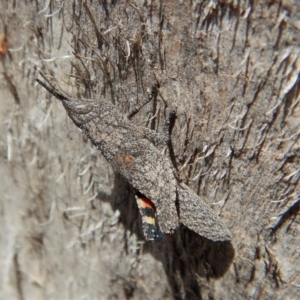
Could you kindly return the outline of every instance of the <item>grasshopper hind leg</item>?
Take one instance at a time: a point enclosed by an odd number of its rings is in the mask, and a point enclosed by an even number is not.
[[[146,197],[140,193],[136,193],[136,198],[138,206],[142,219],[143,230],[144,236],[146,241],[151,242],[158,242],[162,240],[163,236],[163,234],[156,224],[155,215],[155,207],[153,203]]]

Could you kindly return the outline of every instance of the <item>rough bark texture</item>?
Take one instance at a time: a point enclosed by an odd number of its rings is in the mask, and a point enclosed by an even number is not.
[[[300,107],[299,101],[300,39],[300,5],[298,1],[172,1],[45,1],[0,1],[0,10],[1,108],[0,170],[2,179],[0,205],[0,259],[1,263],[0,290],[1,299],[294,299],[299,295],[300,282],[299,245]],[[173,235],[168,235],[159,243],[148,244],[143,241],[141,221],[132,189],[113,169],[69,119],[61,104],[34,82],[39,69],[52,76],[64,90],[78,98],[104,98],[116,104],[126,113],[143,100],[148,88],[157,82],[160,86],[158,100],[148,104],[133,118],[135,122],[159,131],[165,119],[165,107],[173,107],[176,112],[171,134],[172,148],[165,150],[182,180],[211,205],[233,234],[232,243],[213,243],[182,227]]]

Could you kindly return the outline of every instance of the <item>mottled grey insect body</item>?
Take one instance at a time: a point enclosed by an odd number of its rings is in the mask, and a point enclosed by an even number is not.
[[[115,105],[103,100],[77,99],[71,98],[55,89],[49,80],[44,77],[49,86],[37,79],[37,81],[52,93],[56,97],[61,100],[69,116],[74,122],[89,138],[92,142],[102,153],[107,160],[112,163],[116,170],[127,179],[132,186],[154,203],[161,231],[165,233],[172,233],[178,227],[179,223],[178,215],[175,204],[176,200],[176,181],[169,162],[152,143],[149,139],[149,129],[146,130],[130,122],[127,117],[122,114]]]
[[[199,196],[186,186],[182,187],[178,185],[177,190],[178,201],[180,208],[180,222],[186,226],[200,235],[214,241],[227,241],[231,239],[231,235],[230,231],[226,228],[219,218],[213,211],[205,202],[201,200]]]
[[[181,223],[202,236],[215,241],[224,241],[232,239],[229,231],[209,207],[194,193],[187,187],[182,188],[176,179],[169,161],[158,149],[154,144],[153,140],[160,141],[164,139],[155,132],[135,125],[112,104],[104,100],[74,99],[57,90],[47,78],[41,74],[48,84],[37,79],[37,81],[62,102],[69,116],[78,127],[82,129],[92,142],[101,152],[106,159],[114,166],[116,170],[128,180],[131,185],[155,205],[159,227],[163,233],[172,233],[179,226],[179,216]],[[145,232],[150,225],[143,224]],[[177,200],[179,207],[175,207]]]
[[[104,101],[99,101],[87,104],[87,109],[83,109],[84,104],[78,109],[67,101],[63,102],[65,107],[74,123],[81,128],[108,161],[112,163],[119,173],[125,177],[133,187],[148,198],[152,200],[156,207],[158,220],[162,231],[166,233],[171,233],[176,229],[179,223],[175,204],[176,198],[176,181],[169,162],[147,138],[141,128],[130,123],[118,110],[115,106]]]

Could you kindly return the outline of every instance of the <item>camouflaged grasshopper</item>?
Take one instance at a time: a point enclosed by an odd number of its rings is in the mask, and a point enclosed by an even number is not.
[[[136,196],[137,202],[142,218],[144,236],[147,241],[160,241],[164,233],[173,233],[180,223],[204,237],[214,241],[226,241],[231,239],[231,233],[209,207],[193,192],[186,186],[182,186],[176,178],[168,158],[161,153],[155,145],[166,142],[167,138],[162,134],[157,133],[151,129],[138,126],[129,120],[130,115],[126,116],[114,105],[106,100],[98,99],[78,99],[70,97],[59,91],[51,81],[41,74],[46,83],[38,79],[35,79],[54,96],[61,101],[69,116],[75,124],[83,131],[102,154],[114,167],[133,187],[137,191]],[[149,97],[144,104],[150,101],[156,95],[156,88],[153,88]]]

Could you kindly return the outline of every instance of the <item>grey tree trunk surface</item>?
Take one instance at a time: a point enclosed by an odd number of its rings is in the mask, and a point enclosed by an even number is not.
[[[0,171],[2,182],[0,186],[0,260],[1,264],[0,299],[297,299],[300,288],[299,238],[300,172],[300,107],[299,84],[300,58],[300,5],[298,1],[150,1],[0,1],[0,113],[2,125],[0,131]],[[166,107],[173,108],[176,113],[171,125],[171,147],[161,150],[169,157],[180,180],[191,188],[212,207],[233,234],[232,242],[212,242],[181,226],[173,235],[166,235],[159,243],[145,243],[139,214],[132,187],[120,176],[68,117],[61,103],[35,82],[40,70],[55,81],[62,90],[77,98],[104,99],[115,104],[126,114],[142,101],[155,83],[160,85],[158,97],[146,105],[131,120],[137,124],[160,131],[166,118]]]

